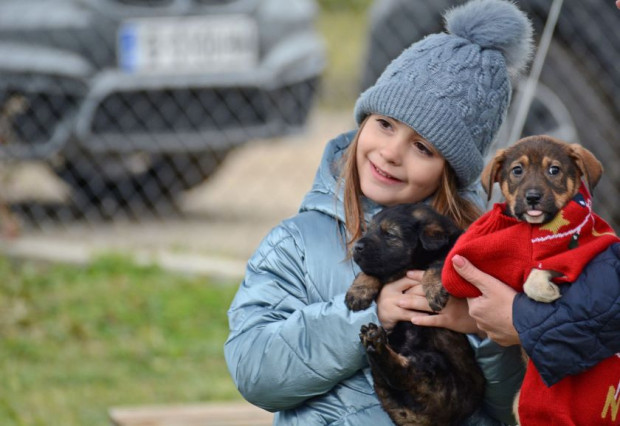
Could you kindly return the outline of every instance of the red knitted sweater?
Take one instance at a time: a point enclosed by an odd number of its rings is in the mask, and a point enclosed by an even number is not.
[[[474,222],[459,239],[448,255],[442,275],[442,281],[449,293],[457,297],[475,297],[481,295],[478,289],[466,281],[454,270],[451,260],[454,255],[459,254],[468,259],[472,264],[504,282],[519,291],[523,291],[523,285],[532,268],[555,271],[564,275],[553,280],[557,283],[574,281],[588,262],[611,244],[620,240],[609,225],[591,210],[591,198],[585,186],[581,185],[580,191],[556,216],[551,222],[543,225],[533,225],[503,214],[507,206],[503,203],[495,204],[491,210]]]
[[[505,215],[506,204],[496,204],[493,209],[474,222],[460,238],[448,255],[442,274],[442,281],[447,290],[456,297],[476,297],[482,294],[478,289],[463,279],[454,269],[451,260],[456,253],[468,259],[472,264],[521,292],[525,281],[532,268],[557,271],[563,275],[553,280],[558,284],[574,281],[588,262],[611,244],[620,241],[608,224],[591,211],[591,196],[583,184],[578,194],[547,224],[533,225]],[[519,417],[522,425],[619,425],[620,357],[615,356],[605,360],[582,374],[567,377],[549,388],[545,385],[531,360],[528,364],[519,403]]]

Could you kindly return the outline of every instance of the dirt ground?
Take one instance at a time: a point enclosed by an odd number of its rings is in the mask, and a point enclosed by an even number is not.
[[[156,262],[169,269],[191,272],[218,274],[237,277],[243,274],[246,261],[266,233],[281,220],[295,213],[304,195],[310,188],[325,145],[333,137],[354,127],[352,112],[322,112],[313,113],[306,130],[303,134],[274,140],[254,141],[232,153],[214,176],[203,184],[184,194],[180,201],[185,217],[166,220],[150,220],[139,223],[119,221],[84,225],[45,226],[44,230],[25,230],[16,239],[1,241],[0,248],[10,254],[53,261],[84,262],[101,252],[127,252],[139,262]],[[43,171],[34,169],[28,173],[20,172],[9,192],[41,191],[42,195],[51,199],[58,199],[64,196],[62,187]]]

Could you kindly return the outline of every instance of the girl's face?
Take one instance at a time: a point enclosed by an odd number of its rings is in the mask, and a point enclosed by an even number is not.
[[[357,144],[356,159],[360,180],[361,189],[364,195],[379,204],[386,206],[410,202],[416,202],[424,200],[435,192],[439,186],[441,177],[445,166],[445,160],[430,143],[408,126],[401,122],[386,116],[373,114],[367,120],[359,135]]]

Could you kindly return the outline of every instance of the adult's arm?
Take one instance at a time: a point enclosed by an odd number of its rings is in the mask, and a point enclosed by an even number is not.
[[[455,269],[461,276],[481,290],[482,295],[468,300],[470,313],[490,338],[503,345],[521,344],[532,360],[547,385],[552,385],[568,375],[579,374],[604,359],[620,351],[620,244],[614,244],[590,262],[574,283],[560,285],[562,297],[551,304],[535,302],[523,294],[518,294],[500,281],[476,268],[464,258],[455,256],[453,260]]]
[[[267,410],[274,411],[291,408],[314,396],[321,395],[368,364],[358,336],[361,325],[370,322],[377,322],[376,311],[372,309],[351,313],[344,304],[344,293],[324,302],[311,303],[320,299],[319,293],[307,273],[304,248],[300,244],[301,238],[294,227],[279,225],[266,237],[248,263],[246,275],[229,310],[230,335],[224,347],[225,356],[230,372],[240,392],[248,401]]]
[[[614,244],[596,257],[586,266],[576,281],[569,285],[560,285],[562,297],[550,304],[534,302],[522,293],[515,297],[513,307],[513,319],[514,325],[520,336],[521,344],[533,361],[546,384],[550,386],[568,375],[578,374],[590,368],[602,360],[620,352],[620,244]]]

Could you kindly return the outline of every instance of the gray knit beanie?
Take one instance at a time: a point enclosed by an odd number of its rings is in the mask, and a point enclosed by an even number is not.
[[[527,16],[511,2],[502,0],[472,0],[447,12],[444,16],[447,33],[432,34],[415,43],[401,53],[385,70],[374,85],[361,94],[355,105],[355,118],[359,125],[368,114],[375,113],[391,117],[405,123],[434,145],[457,173],[460,188],[469,185],[479,177],[483,167],[483,159],[503,120],[510,102],[512,86],[510,79],[525,70],[532,53],[532,26]]]

